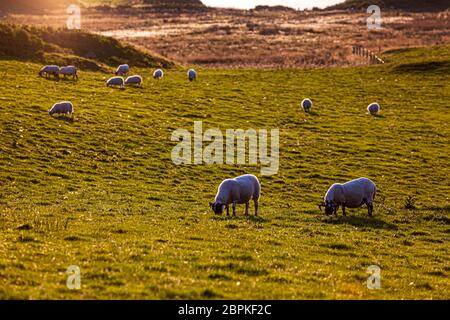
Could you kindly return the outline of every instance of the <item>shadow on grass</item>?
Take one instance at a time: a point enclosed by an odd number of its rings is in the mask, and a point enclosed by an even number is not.
[[[316,116],[320,115],[316,112],[312,111],[309,111],[305,113],[312,116]]]
[[[55,115],[57,116],[52,116],[52,118],[57,120],[66,122],[67,123],[74,123],[74,118],[73,116],[71,117],[63,115]]]
[[[221,220],[225,221],[230,220],[230,221],[247,220],[252,221],[250,222],[265,223],[270,222],[270,219],[264,218],[260,216],[248,215],[248,216],[236,214],[238,215],[234,216],[231,213],[228,217],[225,213],[225,215],[216,215],[212,216],[213,221],[214,220]]]
[[[373,217],[349,217],[340,216],[334,217],[329,219],[325,222],[333,224],[348,224],[357,227],[364,227],[376,229],[397,230],[399,229],[395,224],[389,223],[377,218]]]
[[[143,86],[135,85],[125,85],[126,88],[130,88],[142,90],[143,88],[144,90]]]
[[[446,204],[447,205],[439,206],[434,206],[419,208],[415,208],[415,210],[424,211],[433,211],[450,213],[450,205]]]
[[[61,81],[73,83],[77,83],[78,81],[78,79],[75,79],[66,77],[66,78],[63,77],[59,79],[61,80]]]
[[[39,77],[39,78],[49,81],[58,82],[62,79],[54,77],[49,77],[41,76],[43,77]]]
[[[378,114],[375,114],[370,116],[373,116],[371,117],[383,119],[386,118],[384,115]]]

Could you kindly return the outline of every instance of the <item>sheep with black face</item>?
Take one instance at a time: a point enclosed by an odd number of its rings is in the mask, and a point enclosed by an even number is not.
[[[233,214],[235,217],[236,213],[236,204],[245,204],[245,215],[248,215],[249,204],[250,200],[254,200],[255,214],[256,217],[258,213],[258,206],[261,190],[261,186],[259,181],[255,175],[243,175],[236,178],[224,180],[219,186],[217,194],[213,203],[209,205],[216,214],[222,214],[226,207],[227,215],[229,215],[229,205],[232,204]]]
[[[45,74],[45,76],[49,76],[53,75],[55,78],[59,78],[59,75],[60,69],[58,66],[54,65],[45,65],[47,66],[42,67],[39,72],[39,76],[43,77]]]
[[[342,184],[336,183],[330,187],[325,195],[323,204],[319,205],[319,210],[324,206],[326,215],[336,215],[339,206],[342,206],[342,211],[344,216],[346,215],[345,208],[357,208],[363,205],[367,205],[369,217],[373,215],[373,203],[376,192],[376,185],[370,179],[364,178],[360,178]]]

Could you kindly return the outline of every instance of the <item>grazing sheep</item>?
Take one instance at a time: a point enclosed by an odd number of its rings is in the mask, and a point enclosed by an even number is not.
[[[60,70],[58,66],[54,65],[47,65],[43,67],[42,67],[39,72],[39,76],[43,77],[43,75],[48,76],[52,75],[56,78],[59,78],[59,72]]]
[[[380,111],[381,109],[379,104],[377,103],[374,103],[370,104],[367,108],[368,112],[372,115],[377,115]]]
[[[162,79],[164,75],[163,70],[159,69],[158,69],[154,71],[153,76],[154,79]]]
[[[343,215],[346,216],[345,209],[346,207],[353,208],[357,208],[365,204],[367,205],[369,216],[372,216],[373,210],[373,202],[376,192],[376,186],[370,179],[364,178],[360,178],[341,184],[333,184],[329,189],[325,195],[323,204],[319,205],[319,210],[324,204],[326,215],[336,214],[340,204],[342,207]]]
[[[311,109],[313,105],[312,101],[309,99],[308,98],[304,99],[301,103],[301,105],[302,109],[306,112],[309,112]]]
[[[55,103],[52,107],[48,112],[49,115],[52,116],[55,114],[59,114],[72,115],[74,112],[73,104],[71,102],[67,101],[62,101],[64,102]]]
[[[219,185],[217,194],[214,203],[210,203],[210,206],[216,214],[221,214],[226,206],[227,214],[229,216],[229,204],[232,204],[233,214],[235,217],[236,204],[245,204],[245,215],[248,215],[249,201],[253,199],[255,208],[255,217],[258,213],[258,203],[260,196],[261,186],[256,176],[252,175],[243,175],[233,179],[226,179]]]
[[[127,77],[125,81],[125,85],[129,85],[130,84],[141,86],[142,82],[142,77],[138,75],[135,75]]]
[[[77,79],[78,80],[77,70],[76,67],[72,66],[64,66],[59,69],[59,74],[63,75],[65,79],[67,75],[72,76],[73,79]]]
[[[107,80],[106,85],[108,87],[116,85],[122,87],[124,86],[124,81],[123,77],[117,76],[118,77],[113,77]]]
[[[188,74],[189,81],[192,81],[196,79],[197,77],[197,72],[193,69],[189,69],[187,74]]]
[[[124,65],[119,65],[119,66],[116,71],[115,74],[117,77],[118,75],[121,76],[126,75],[129,71],[130,68],[128,64],[122,64]]]

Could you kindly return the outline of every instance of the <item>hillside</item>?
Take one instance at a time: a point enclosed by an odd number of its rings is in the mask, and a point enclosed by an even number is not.
[[[17,13],[40,13],[51,10],[57,9],[62,10],[66,8],[71,4],[76,4],[81,2],[74,0],[0,0],[0,12]]]
[[[343,3],[328,7],[324,10],[365,10],[371,5],[377,5],[384,9],[396,9],[415,12],[428,11],[441,11],[450,9],[450,1],[434,0],[368,0],[348,0]]]
[[[207,7],[199,0],[0,0],[0,12],[17,13],[28,13],[30,14],[47,12],[53,10],[65,10],[69,5],[74,4],[80,5],[81,7],[104,6],[123,6],[144,5],[158,9],[163,9],[172,10],[176,9],[181,10],[189,10],[196,9],[201,10]]]
[[[160,67],[169,68],[175,65],[174,63],[165,59],[120,42],[115,39],[77,30],[46,28],[0,24],[0,58],[18,58],[33,61],[62,64],[74,64],[82,68],[94,70],[100,70],[105,69],[105,65],[110,66],[116,66],[121,63],[127,62],[132,65],[140,67]]]
[[[156,8],[167,9],[181,9],[179,10],[188,9],[204,9],[207,7],[199,0],[143,0],[143,4],[150,5]]]
[[[144,76],[143,88],[110,89],[104,86],[107,74],[83,71],[78,82],[45,80],[36,76],[39,64],[3,59],[0,68],[3,84],[0,88],[0,267],[1,274],[0,299],[410,299],[449,299],[450,209],[448,198],[450,119],[450,75],[439,67],[418,71],[400,66],[446,61],[450,54],[450,46],[392,51],[386,54],[387,64],[370,67],[301,70],[291,69],[263,70],[199,69],[198,81],[187,82],[185,70],[169,70],[161,81],[153,80],[147,68],[132,70]],[[174,165],[170,154],[176,142],[171,141],[172,132],[180,128],[194,132],[194,121],[203,121],[203,129],[280,129],[280,165],[278,175],[260,176],[260,165]],[[262,185],[259,217],[245,217],[239,204],[237,217],[214,216],[208,206],[222,180],[244,173],[258,174]],[[348,217],[326,218],[317,207],[329,186],[335,182],[342,182],[361,176],[370,177],[378,186],[374,218],[369,218],[364,208],[347,210]],[[68,99],[75,104],[75,120],[48,116],[47,111],[54,102]],[[381,290],[367,290],[367,267],[376,264],[382,269]],[[67,267],[78,265],[81,271],[81,290],[66,289]],[[377,118],[366,114],[366,105],[374,101],[381,103],[382,112]],[[299,102],[309,96],[315,104],[308,115],[299,110]]]

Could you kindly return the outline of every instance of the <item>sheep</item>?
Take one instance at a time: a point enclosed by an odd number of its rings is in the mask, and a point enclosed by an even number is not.
[[[371,104],[367,107],[367,111],[372,115],[377,115],[380,111],[381,109],[379,104],[377,103],[373,103]]]
[[[236,204],[245,204],[245,215],[248,215],[249,201],[254,200],[255,216],[258,216],[258,205],[261,189],[260,183],[256,176],[252,175],[243,175],[233,179],[226,179],[219,185],[217,194],[214,202],[209,204],[215,214],[222,214],[225,207],[226,207],[227,215],[229,215],[229,204],[232,204],[233,214],[235,217],[236,213]]]
[[[54,65],[47,65],[43,67],[42,67],[39,72],[39,76],[43,77],[44,73],[45,75],[46,76],[52,75],[56,78],[59,78],[59,72],[60,70],[58,66]]]
[[[135,75],[127,77],[124,83],[125,85],[132,84],[136,85],[141,86],[142,82],[142,77],[138,75]]]
[[[153,76],[154,79],[162,79],[164,75],[163,70],[159,69],[158,69],[154,71]]]
[[[324,198],[324,203],[319,205],[319,209],[321,210],[322,206],[325,206],[325,214],[328,215],[337,214],[337,210],[341,204],[343,215],[346,216],[345,207],[356,208],[360,207],[364,204],[366,204],[368,209],[368,215],[372,217],[373,209],[373,203],[376,192],[376,185],[370,179],[364,178],[360,178],[341,184],[333,184],[328,190]]]
[[[188,74],[189,81],[192,81],[196,79],[197,77],[197,72],[193,69],[189,69],[187,74]]]
[[[107,87],[115,85],[122,87],[124,86],[124,81],[123,77],[116,76],[118,77],[113,77],[107,80],[106,85]]]
[[[313,105],[312,101],[309,99],[308,98],[304,99],[301,103],[301,105],[302,109],[306,112],[309,112],[311,109]]]
[[[62,74],[65,79],[67,75],[72,76],[72,78],[78,80],[77,70],[76,67],[72,66],[64,66],[59,69],[59,74]]]
[[[126,75],[129,71],[130,68],[128,64],[122,64],[121,66],[120,64],[115,73],[116,76],[120,75],[121,76]]]
[[[55,114],[63,114],[72,116],[74,112],[74,108],[72,103],[68,101],[62,101],[64,102],[55,103],[52,107],[48,112],[49,115],[52,116]]]
[[[120,64],[115,73],[116,76],[121,76],[126,75],[129,71],[130,68],[128,64],[122,64],[121,66]]]

